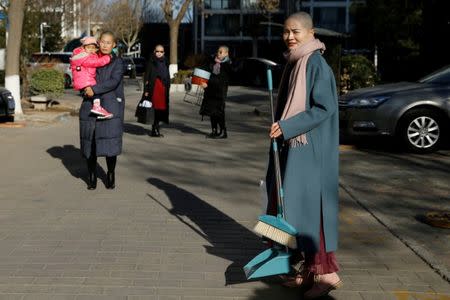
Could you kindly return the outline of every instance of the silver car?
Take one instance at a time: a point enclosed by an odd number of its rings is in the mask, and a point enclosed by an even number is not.
[[[358,89],[340,97],[339,102],[341,136],[345,138],[352,137],[375,136],[392,136],[398,138],[408,150],[418,153],[426,153],[436,151],[448,137],[450,126],[450,65],[423,78],[417,82],[404,82],[381,85],[370,88]]]

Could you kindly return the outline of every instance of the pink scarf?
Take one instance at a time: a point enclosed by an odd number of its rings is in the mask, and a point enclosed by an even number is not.
[[[304,112],[306,108],[306,68],[308,59],[313,52],[317,50],[325,51],[325,45],[317,39],[314,38],[304,44],[293,49],[287,51],[283,54],[287,60],[287,64],[285,68],[281,79],[280,90],[277,94],[282,96],[286,94],[284,90],[286,86],[285,82],[290,64],[296,64],[293,67],[289,77],[286,103],[283,112],[281,116],[281,120],[285,120],[301,112]],[[307,144],[306,133],[288,140],[290,147]],[[280,102],[278,98],[278,103]]]
[[[222,63],[229,61],[229,57],[227,56],[221,60],[217,57],[214,58],[215,63],[213,67],[213,73],[217,75],[219,75],[220,74],[221,64]]]

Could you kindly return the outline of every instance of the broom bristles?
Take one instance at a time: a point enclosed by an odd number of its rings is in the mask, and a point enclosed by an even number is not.
[[[295,236],[266,223],[259,221],[258,221],[254,228],[255,232],[276,242],[292,249],[296,249],[297,247],[297,243],[296,236]]]

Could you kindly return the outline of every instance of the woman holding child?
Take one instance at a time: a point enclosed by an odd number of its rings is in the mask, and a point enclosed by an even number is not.
[[[111,53],[116,44],[116,39],[114,33],[107,30],[101,34],[99,41],[99,56],[106,55],[111,55],[111,59],[110,63],[102,67],[97,68],[96,75],[96,84],[85,88],[84,90],[85,96],[81,105],[79,114],[80,128],[80,146],[82,154],[86,159],[89,174],[88,183],[88,189],[95,189],[97,184],[97,174],[96,169],[98,156],[102,156],[106,157],[107,169],[106,188],[111,189],[115,189],[115,169],[117,157],[122,151],[122,145],[124,110],[125,104],[123,82],[123,64],[122,59]],[[95,114],[91,113],[92,105],[91,99],[94,95],[100,98],[103,107],[113,115],[108,119],[99,119]]]

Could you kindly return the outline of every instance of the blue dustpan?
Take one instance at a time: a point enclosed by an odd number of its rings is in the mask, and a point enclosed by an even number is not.
[[[243,268],[246,275],[247,279],[253,279],[275,275],[284,274],[288,274],[290,271],[290,254],[287,252],[280,249],[275,248],[271,248],[262,252],[254,258]]]

